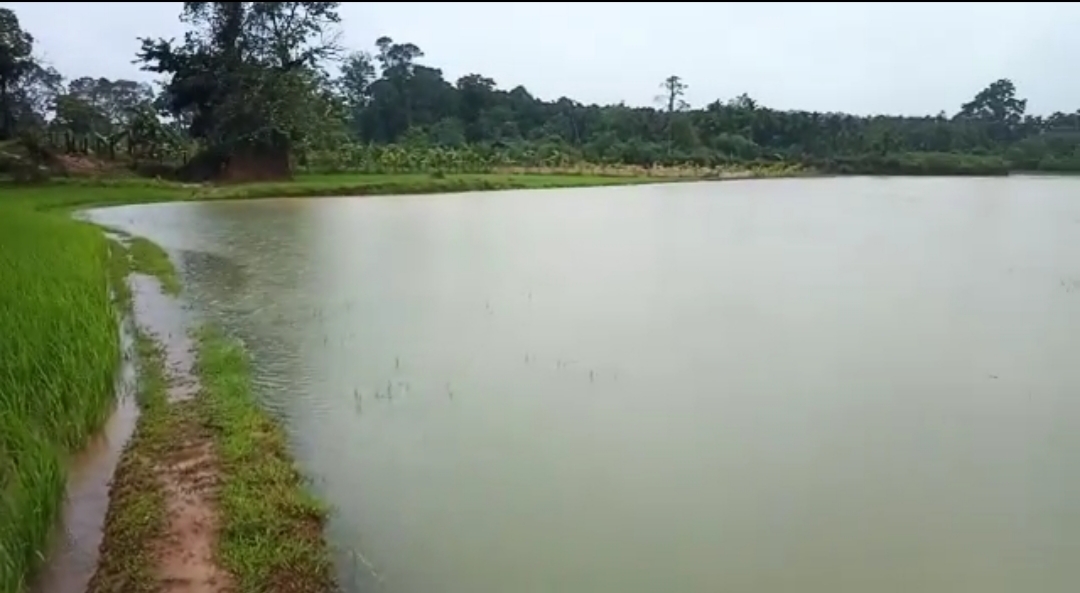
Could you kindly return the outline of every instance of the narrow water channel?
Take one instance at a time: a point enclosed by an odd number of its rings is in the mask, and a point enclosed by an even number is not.
[[[32,589],[36,593],[83,593],[96,568],[104,521],[109,502],[109,486],[124,447],[133,433],[138,414],[135,398],[137,386],[134,334],[130,319],[126,319],[120,329],[122,361],[116,385],[117,399],[116,406],[100,433],[92,437],[84,449],[69,460],[67,489],[60,524],[53,538],[48,558]]]

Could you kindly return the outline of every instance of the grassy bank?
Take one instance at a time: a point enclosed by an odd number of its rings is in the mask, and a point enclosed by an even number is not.
[[[303,478],[294,466],[283,431],[258,404],[251,390],[246,353],[237,342],[210,328],[204,328],[198,335],[198,360],[203,391],[197,405],[204,421],[211,429],[218,453],[222,483],[219,505],[222,520],[219,547],[222,566],[232,574],[240,591],[252,593],[262,591],[318,592],[329,590],[333,585],[332,569],[323,536],[326,509],[307,493]]]
[[[356,196],[420,194],[502,190],[625,185],[682,180],[677,177],[664,178],[635,176],[612,176],[579,174],[499,173],[495,174],[461,174],[441,176],[425,174],[374,175],[356,174],[302,175],[291,181],[229,185],[189,184],[138,178],[57,178],[43,184],[10,186],[4,189],[7,196],[0,199],[0,209],[5,202],[40,209],[69,208],[154,202],[281,197]]]
[[[198,332],[197,372],[201,390],[196,398],[168,403],[170,382],[165,373],[166,360],[158,343],[142,330],[137,335],[140,366],[139,404],[142,414],[114,476],[98,568],[88,588],[89,593],[157,591],[161,586],[161,576],[155,572],[166,554],[184,554],[184,550],[169,550],[168,515],[169,495],[162,485],[170,480],[162,474],[190,460],[183,447],[199,447],[200,440],[212,444],[218,527],[214,556],[217,565],[229,573],[234,589],[245,592],[268,591],[321,592],[333,589],[333,573],[322,531],[327,509],[307,493],[306,484],[288,452],[284,432],[258,404],[251,387],[247,355],[238,342],[209,327]],[[179,289],[176,271],[160,247],[144,239],[130,236],[126,253],[127,270],[155,276],[168,293]]]
[[[167,254],[160,246],[143,237],[130,237],[127,241],[127,250],[130,254],[129,261],[130,271],[154,277],[160,282],[162,290],[167,294],[174,296],[180,293],[181,287],[178,274]]]
[[[204,438],[212,439],[216,452],[219,530],[214,556],[217,564],[231,575],[233,589],[240,592],[285,591],[318,593],[334,589],[332,569],[322,531],[327,510],[306,492],[304,480],[291,461],[282,429],[260,408],[251,391],[246,354],[237,342],[212,329],[203,329],[198,336],[199,379],[204,387],[195,399],[170,403],[165,398],[169,387],[162,350],[152,338],[141,332],[137,339],[140,360],[139,423],[114,475],[98,568],[88,587],[88,593],[149,593],[161,590],[162,580],[157,570],[166,555],[186,552],[169,548],[167,492],[162,488],[161,468],[176,460],[178,443],[195,443]]]
[[[840,175],[942,176],[1007,176],[1013,167],[1009,161],[999,156],[950,153],[920,152],[901,153],[876,154],[853,156],[840,156],[822,159],[808,159],[807,165],[823,172]]]
[[[283,430],[260,408],[251,388],[247,355],[238,342],[207,326],[197,333],[197,370],[201,391],[194,399],[169,403],[166,396],[171,385],[164,372],[166,362],[158,344],[144,332],[137,334],[141,368],[139,398],[142,415],[114,477],[99,566],[88,590],[92,593],[121,591],[146,592],[159,590],[161,582],[154,570],[168,553],[168,494],[162,490],[163,473],[190,460],[182,448],[199,446],[200,441],[212,442],[218,527],[214,561],[228,573],[237,592],[271,591],[320,592],[333,589],[333,573],[322,531],[327,509],[307,493],[305,480],[293,463]],[[163,251],[151,242],[132,238],[129,269],[158,277],[164,290],[177,276]]]

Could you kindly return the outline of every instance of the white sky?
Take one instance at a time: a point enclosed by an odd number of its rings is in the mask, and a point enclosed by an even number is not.
[[[567,96],[583,102],[652,104],[662,78],[677,73],[689,84],[688,100],[696,107],[745,92],[769,107],[860,113],[934,114],[943,109],[951,113],[994,79],[1012,78],[1031,112],[1074,111],[1080,107],[1080,3],[507,3],[342,3],[344,40],[351,49],[370,49],[381,34],[418,45],[427,55],[419,62],[441,68],[449,81],[473,71],[491,77],[504,89],[520,84],[545,100]],[[131,61],[138,47],[137,36],[181,36],[183,29],[177,18],[182,3],[165,2],[97,3],[0,2],[16,11],[22,23],[38,40],[38,51],[68,78],[85,75],[147,79]]]

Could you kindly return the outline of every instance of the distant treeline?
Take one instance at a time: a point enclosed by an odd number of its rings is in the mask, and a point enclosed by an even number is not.
[[[1008,78],[993,82],[953,113],[921,117],[869,116],[770,109],[744,95],[692,109],[683,99],[688,85],[677,75],[659,82],[656,107],[585,105],[567,97],[545,102],[524,88],[500,89],[492,79],[474,73],[449,82],[438,68],[422,63],[425,54],[416,45],[382,36],[372,51],[347,53],[325,40],[338,25],[337,3],[210,3],[185,3],[184,14],[191,29],[203,33],[181,42],[145,39],[137,57],[146,69],[164,75],[161,91],[133,81],[79,77],[69,82],[34,58],[32,37],[20,28],[13,11],[0,8],[0,51],[15,58],[0,61],[0,82],[7,91],[1,98],[0,140],[38,129],[38,140],[60,151],[185,163],[195,154],[202,176],[221,174],[225,167],[256,169],[255,176],[286,175],[292,165],[332,158],[329,168],[349,167],[347,156],[364,152],[347,147],[395,145],[406,151],[463,151],[486,155],[486,161],[521,165],[578,162],[639,167],[686,166],[711,168],[784,162],[805,165],[824,172],[863,174],[1002,174],[1012,171],[1080,172],[1080,111],[1042,116],[1026,114],[1026,103]]]

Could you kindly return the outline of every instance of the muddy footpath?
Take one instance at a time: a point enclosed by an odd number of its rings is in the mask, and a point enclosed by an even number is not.
[[[231,576],[215,562],[214,546],[218,528],[217,493],[220,483],[213,437],[193,410],[184,410],[201,389],[195,367],[196,354],[191,316],[176,299],[164,294],[160,283],[155,277],[134,273],[128,277],[133,310],[121,329],[123,363],[117,384],[117,407],[99,436],[70,462],[67,496],[62,519],[49,559],[33,590],[37,593],[82,593],[86,591],[138,591],[213,592],[230,590]],[[167,422],[140,422],[140,414],[161,414],[160,406],[172,407]],[[147,522],[149,529],[132,532],[132,517]],[[151,536],[147,542],[119,541],[132,535]],[[133,558],[128,549],[135,543],[146,546]],[[146,434],[166,429],[168,434]]]

